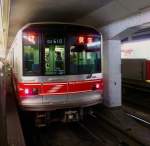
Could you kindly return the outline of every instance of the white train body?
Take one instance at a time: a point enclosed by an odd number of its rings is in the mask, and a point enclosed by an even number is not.
[[[71,108],[77,108],[91,106],[102,102],[103,84],[101,69],[101,36],[92,28],[75,25],[67,24],[34,23],[27,25],[20,30],[17,34],[15,39],[10,49],[8,54],[7,59],[12,69],[13,82],[17,96],[17,99],[20,106],[22,108],[29,111],[49,111],[58,109]],[[71,41],[76,41],[74,37],[78,37],[79,41],[77,45],[75,45],[76,42],[72,43]],[[87,39],[89,41],[86,45],[82,43],[83,39]],[[63,60],[58,60],[57,57],[61,55]],[[65,32],[64,29],[68,31],[68,33]],[[56,30],[60,28],[60,31]]]

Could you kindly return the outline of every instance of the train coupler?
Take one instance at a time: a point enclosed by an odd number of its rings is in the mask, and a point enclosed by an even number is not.
[[[65,111],[64,115],[64,119],[63,122],[74,122],[79,121],[80,118],[79,113],[78,111],[72,111],[68,110],[70,111]]]

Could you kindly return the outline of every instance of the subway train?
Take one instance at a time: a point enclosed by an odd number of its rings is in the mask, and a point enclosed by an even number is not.
[[[77,24],[55,23],[42,22],[40,23],[31,23],[26,25],[19,30],[12,44],[7,57],[8,62],[12,70],[12,77],[14,88],[15,89],[17,102],[20,108],[26,111],[39,112],[45,112],[43,113],[52,112],[58,110],[66,111],[64,112],[65,118],[71,120],[75,119],[77,120],[83,113],[84,108],[93,106],[97,104],[102,103],[103,99],[102,95],[103,93],[103,78],[101,68],[101,63],[102,35],[97,31],[95,29],[88,26],[82,26]]]

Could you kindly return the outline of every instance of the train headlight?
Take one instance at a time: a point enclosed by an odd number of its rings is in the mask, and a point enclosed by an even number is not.
[[[96,85],[96,89],[99,89],[100,88],[100,84],[98,82]]]
[[[19,83],[17,87],[18,89],[18,93],[19,97],[28,97],[36,95],[38,95],[41,90],[41,84],[39,83]]]
[[[33,88],[31,89],[25,88],[24,91],[25,95],[37,95],[38,93],[38,89],[37,88]]]
[[[29,94],[29,90],[30,89],[26,88],[25,87],[24,92],[27,96]]]
[[[100,83],[96,83],[95,85],[94,83],[92,90],[96,90],[100,89],[101,85],[100,87]]]

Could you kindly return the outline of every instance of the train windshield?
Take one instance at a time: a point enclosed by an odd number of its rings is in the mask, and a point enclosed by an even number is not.
[[[34,75],[44,76],[59,75],[76,75],[80,74],[99,73],[101,72],[101,40],[99,35],[90,33],[88,34],[79,35],[79,33],[74,33],[76,34],[71,33],[57,32],[45,32],[41,31],[37,33],[29,32],[25,31],[24,33],[23,31],[23,74],[26,75]]]
[[[24,53],[23,54],[24,61],[23,66],[23,72],[27,75],[40,75],[40,55],[39,40],[39,35],[35,33],[24,33],[23,38],[23,49]]]
[[[100,72],[100,62],[101,64],[100,57],[100,39],[99,37],[91,36],[76,36],[74,37],[70,37],[70,49],[69,47],[70,53],[70,67],[69,65],[70,74],[81,74],[96,73]]]

